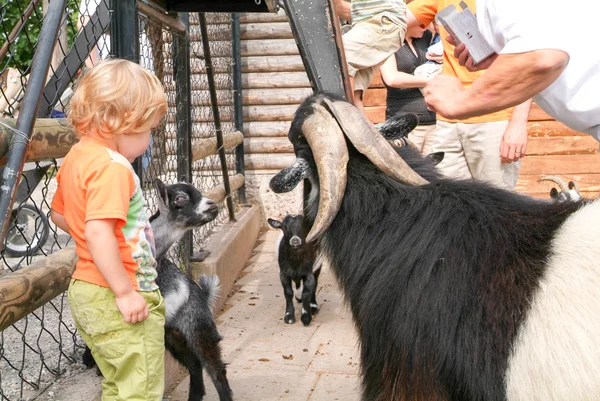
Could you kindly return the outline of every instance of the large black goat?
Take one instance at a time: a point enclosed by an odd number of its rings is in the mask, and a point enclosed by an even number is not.
[[[421,157],[409,148],[393,149],[354,106],[328,95],[318,94],[306,100],[297,111],[288,134],[298,161],[272,178],[270,187],[276,192],[289,191],[304,178],[310,179],[312,192],[305,204],[305,216],[313,226],[307,240],[314,241],[337,277],[352,312],[360,340],[363,401],[589,401],[600,399],[600,201],[554,202],[538,200],[477,182],[443,179],[435,170],[432,160]]]
[[[158,211],[150,218],[155,240],[158,277],[156,281],[165,300],[166,310],[165,337],[165,346],[178,362],[187,368],[190,374],[189,401],[201,401],[205,394],[203,378],[203,366],[207,371],[218,392],[220,401],[232,401],[232,393],[226,375],[226,365],[222,360],[219,342],[222,338],[218,332],[212,311],[213,304],[218,294],[218,276],[200,276],[199,285],[186,276],[169,258],[167,253],[173,243],[181,239],[186,232],[214,220],[218,212],[218,207],[212,200],[203,197],[199,191],[190,184],[180,183],[165,186],[159,179],[155,179],[154,184],[158,194]],[[89,367],[94,364],[90,351],[87,347],[84,356],[84,362]]]

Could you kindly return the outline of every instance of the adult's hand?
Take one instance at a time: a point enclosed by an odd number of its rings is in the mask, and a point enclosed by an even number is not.
[[[528,134],[527,132],[526,125],[510,122],[501,140],[500,151],[501,163],[507,163],[516,162],[526,155]]]
[[[460,99],[464,94],[465,89],[459,79],[455,77],[440,74],[429,80],[423,90],[426,105],[431,110],[444,117],[451,119],[461,118],[460,113],[460,108],[463,103]]]
[[[493,54],[479,63],[475,65],[473,60],[469,52],[464,43],[461,43],[457,45],[452,36],[448,35],[446,39],[450,44],[454,46],[454,55],[458,60],[460,65],[465,67],[469,71],[473,72],[482,70],[486,69],[496,60],[497,54]]]

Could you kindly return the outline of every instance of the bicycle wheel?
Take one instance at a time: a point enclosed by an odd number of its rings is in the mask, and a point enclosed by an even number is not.
[[[10,256],[17,256],[19,257],[33,255],[44,245],[48,238],[49,234],[49,224],[46,216],[35,206],[28,204],[22,204],[11,212],[11,219],[9,223],[9,230],[6,235],[5,246],[6,253]]]

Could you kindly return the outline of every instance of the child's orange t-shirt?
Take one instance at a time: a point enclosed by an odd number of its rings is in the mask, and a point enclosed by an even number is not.
[[[157,276],[154,241],[145,206],[139,179],[127,159],[116,151],[107,147],[102,141],[89,137],[83,137],[67,154],[57,174],[58,187],[51,206],[53,210],[64,216],[76,246],[76,252],[79,258],[72,278],[107,287],[109,287],[92,260],[84,237],[85,225],[90,220],[113,219],[118,220],[115,230],[115,235],[118,241],[121,258],[133,288],[137,291],[155,291],[158,287],[155,282]]]
[[[415,0],[406,5],[408,8],[421,23],[426,26],[433,22],[437,13],[451,4],[455,5],[457,9],[461,9],[459,2],[464,1],[474,14],[476,11],[476,0]],[[447,41],[448,32],[440,25],[439,28],[440,37],[444,50],[444,57],[441,74],[457,77],[465,87],[469,86],[485,72],[479,71],[472,72],[461,66],[458,59],[454,56],[453,51],[447,51],[453,47]],[[449,120],[439,115],[437,117],[438,120],[453,122],[468,123],[482,123],[509,120],[512,113],[513,108],[509,108],[482,116],[473,117],[462,120]]]

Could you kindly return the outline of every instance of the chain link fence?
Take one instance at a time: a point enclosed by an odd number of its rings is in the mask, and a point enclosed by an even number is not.
[[[62,294],[0,333],[0,400],[34,400],[60,376],[75,374],[86,368],[81,363],[82,341],[75,330],[65,294]],[[150,148],[134,165],[141,179],[149,211],[156,210],[158,197],[151,183],[155,177],[168,184],[181,181],[181,155],[181,119],[177,114],[178,88],[176,59],[181,59],[183,49],[174,44],[186,42],[186,34],[140,12],[138,16],[139,63],[154,72],[164,83],[169,105],[167,116],[154,131]],[[105,0],[68,0],[56,47],[42,104],[48,104],[47,112],[42,108],[38,117],[63,119],[68,113],[72,88],[83,70],[114,53],[111,49],[112,36],[120,34],[113,29],[112,20],[114,11]],[[0,253],[0,277],[5,277],[71,244],[71,238],[49,221],[50,205],[56,188],[55,173],[60,167],[61,159],[50,159],[34,163],[26,163],[18,188],[4,248]],[[31,67],[31,60],[38,45],[39,34],[44,18],[46,1],[7,0],[0,8],[0,132],[14,130]],[[232,34],[230,13],[206,14],[222,131],[226,133],[234,131]],[[215,136],[214,116],[211,108],[205,57],[197,14],[189,14],[189,54],[189,81],[191,100],[191,146],[200,140]],[[230,218],[224,203],[217,219],[194,232],[189,243],[173,247],[171,256],[183,266],[200,251],[212,233]],[[220,160],[216,154],[192,163],[188,178],[203,193],[223,183]],[[235,149],[228,149],[226,153],[227,166],[231,174],[235,174]],[[112,24],[105,25],[93,18],[97,11],[107,12]],[[10,141],[6,137],[0,137],[0,165]],[[76,61],[77,69],[60,68],[66,57]],[[84,44],[83,48],[74,49],[78,40]],[[87,24],[98,25],[84,31]],[[192,160],[188,148],[187,160]]]

